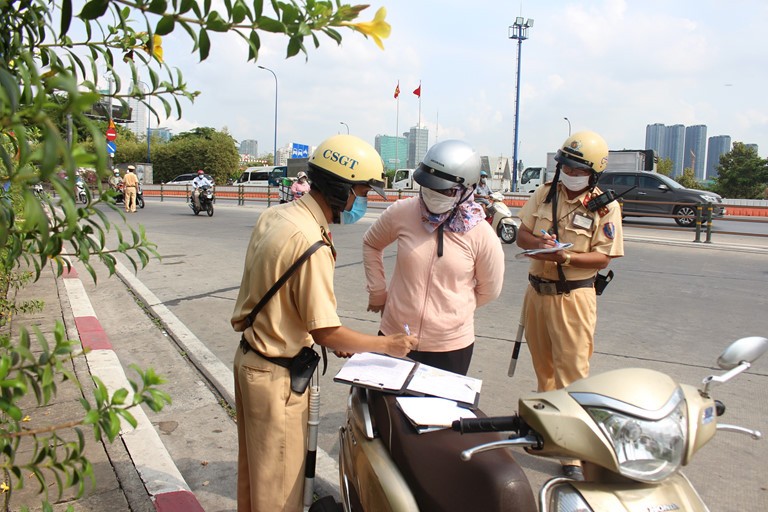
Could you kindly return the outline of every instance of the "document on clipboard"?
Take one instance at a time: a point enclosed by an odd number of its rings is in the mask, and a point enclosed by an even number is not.
[[[556,246],[548,248],[540,249],[534,249],[526,250],[516,254],[515,258],[518,259],[538,254],[554,253],[562,250],[566,250],[572,247],[574,245],[571,243],[560,243],[558,242]]]
[[[334,382],[373,389],[396,394],[418,396],[432,396],[456,401],[464,405],[477,405],[482,384],[482,380],[446,371],[410,360],[372,353],[360,353],[352,356],[334,378]]]
[[[419,434],[451,427],[453,421],[463,418],[476,418],[476,414],[470,410],[459,405],[456,401],[433,397],[423,397],[397,396],[396,403]]]

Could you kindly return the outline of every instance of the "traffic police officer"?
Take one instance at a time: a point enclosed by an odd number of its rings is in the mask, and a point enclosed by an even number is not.
[[[372,351],[403,357],[418,343],[414,337],[401,333],[383,337],[363,334],[342,326],[337,314],[333,283],[335,253],[329,235],[329,223],[354,222],[365,214],[368,191],[374,190],[383,196],[383,167],[381,159],[373,147],[355,136],[337,135],[321,143],[308,162],[311,191],[295,201],[270,208],[259,216],[248,246],[241,285],[231,321],[234,330],[243,333],[240,347],[236,350],[234,365],[238,442],[238,512],[301,511],[302,504],[308,411],[308,393],[299,394],[291,389],[289,370],[265,358],[291,358],[314,342],[341,353]],[[247,319],[254,307],[290,266],[311,246],[321,239],[328,243],[308,258],[257,314],[252,326]]]
[[[563,388],[577,380],[588,376],[596,323],[596,303],[595,280],[598,270],[606,268],[613,258],[623,256],[623,239],[620,206],[614,201],[595,210],[594,202],[588,207],[589,201],[602,193],[596,186],[599,174],[605,170],[608,159],[608,146],[602,137],[592,131],[581,131],[570,136],[556,154],[556,171],[553,181],[539,188],[519,212],[521,223],[517,243],[523,249],[549,249],[553,251],[533,255],[529,270],[529,282],[524,301],[524,323],[527,340],[537,378],[539,392]],[[579,461],[562,461],[565,475],[583,480]],[[556,250],[557,243],[573,245],[566,250]]]

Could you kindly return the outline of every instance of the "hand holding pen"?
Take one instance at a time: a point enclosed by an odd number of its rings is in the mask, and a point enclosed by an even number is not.
[[[543,229],[541,229],[543,244],[541,248],[545,248],[556,247],[559,243],[555,236]]]

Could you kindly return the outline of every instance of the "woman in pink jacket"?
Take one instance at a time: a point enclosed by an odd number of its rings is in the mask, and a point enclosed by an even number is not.
[[[474,310],[498,297],[503,284],[504,256],[499,239],[485,220],[482,207],[474,201],[473,190],[480,177],[480,157],[467,143],[456,140],[446,140],[432,146],[414,174],[414,179],[421,187],[419,196],[397,201],[386,210],[365,234],[363,244],[364,264],[369,295],[368,311],[382,312],[380,333],[386,335],[408,330],[419,339],[419,345],[408,356],[425,364],[465,375],[470,365],[474,341]],[[383,261],[383,249],[397,241],[397,259],[388,290]]]

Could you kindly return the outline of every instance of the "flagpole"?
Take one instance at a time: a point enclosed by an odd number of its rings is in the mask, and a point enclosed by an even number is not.
[[[420,124],[421,116],[421,80],[418,88],[419,92],[419,113],[418,126],[419,130],[421,128]]]
[[[399,158],[398,154],[399,146],[399,96],[400,92],[399,85],[399,79],[398,81],[395,94],[395,98],[397,102],[396,111],[396,120],[395,143],[395,150],[396,148],[395,157],[395,170],[400,169],[399,162]]]

